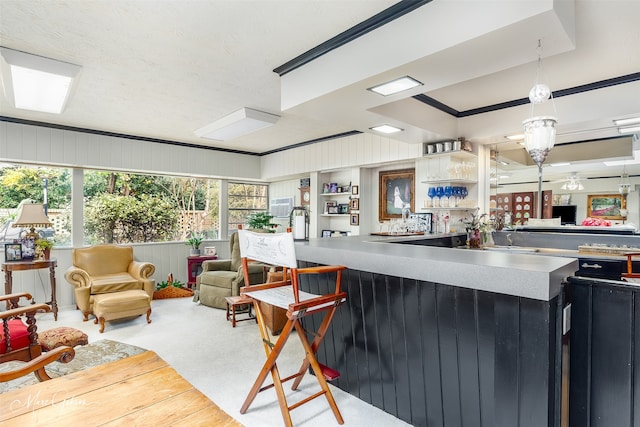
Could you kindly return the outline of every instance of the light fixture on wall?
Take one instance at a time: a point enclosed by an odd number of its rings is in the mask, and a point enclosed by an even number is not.
[[[80,69],[80,66],[3,47],[0,47],[0,55],[3,59],[0,64],[0,68],[4,92],[7,99],[16,108],[58,114],[63,111],[68,100],[72,84]]]
[[[551,99],[553,106],[554,114],[555,108],[552,92],[546,84],[539,81],[542,65],[541,55],[542,49],[540,40],[538,40],[537,52],[538,56],[536,71],[536,78],[535,83],[529,93],[529,98],[531,102],[531,113],[529,118],[523,121],[524,133],[524,146],[534,162],[537,164],[539,173],[538,188],[537,218],[542,218],[542,166],[549,152],[553,147],[555,143],[557,118],[550,116],[534,116],[534,107]]]
[[[244,107],[218,120],[195,131],[195,133],[198,137],[223,141],[230,140],[273,125],[277,122],[280,116]]]
[[[42,228],[51,227],[52,224],[44,212],[44,208],[43,204],[31,203],[23,203],[19,208],[18,217],[11,226],[14,227],[29,228],[29,232],[23,237],[28,238],[35,239],[39,238],[39,234],[35,230],[35,228]]]

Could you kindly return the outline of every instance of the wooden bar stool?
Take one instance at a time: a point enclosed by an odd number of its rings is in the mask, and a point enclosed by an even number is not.
[[[241,290],[241,294],[253,300],[264,349],[267,359],[240,410],[241,414],[245,414],[259,392],[275,388],[282,415],[286,426],[292,426],[290,411],[320,396],[325,397],[339,425],[344,422],[326,380],[338,378],[338,372],[320,364],[316,358],[316,353],[329,327],[337,308],[346,301],[346,293],[340,290],[341,272],[347,268],[343,266],[324,266],[305,268],[297,268],[293,236],[291,232],[274,234],[256,233],[240,230],[239,235],[241,258],[244,275],[248,275],[248,266],[250,262],[260,262],[283,268],[283,278],[288,278],[290,273],[290,280],[259,285],[244,286]],[[277,359],[290,335],[295,330],[305,351],[305,357],[297,372],[284,378],[280,376]],[[296,390],[310,367],[320,387],[320,391],[289,406],[283,387],[284,382],[294,380],[291,390]],[[316,295],[299,290],[300,277],[304,275],[328,275],[335,275],[335,292],[325,295]],[[272,341],[262,308],[266,304],[286,309],[287,320],[276,342]],[[301,319],[311,314],[324,312],[324,317],[317,331],[315,331],[313,341],[309,342],[306,331],[301,323]],[[270,373],[273,383],[263,387],[264,382]]]

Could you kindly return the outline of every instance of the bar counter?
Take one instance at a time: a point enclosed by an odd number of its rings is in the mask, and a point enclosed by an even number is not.
[[[431,236],[408,237],[352,236],[298,242],[296,248],[301,265],[340,264],[348,267],[343,277],[342,289],[348,293],[347,302],[337,312],[318,354],[320,362],[342,373],[334,385],[415,426],[561,427],[563,279],[578,269],[576,258],[425,246],[422,240]],[[302,284],[304,290],[326,293],[331,285],[329,280]],[[317,328],[319,320],[309,315],[305,328]],[[358,420],[344,420],[348,424]]]

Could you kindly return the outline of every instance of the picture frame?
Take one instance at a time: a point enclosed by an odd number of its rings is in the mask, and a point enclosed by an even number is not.
[[[322,230],[321,235],[322,238],[331,238],[332,236],[332,230]]]
[[[353,210],[359,210],[359,198],[352,198],[350,201],[350,209]]]
[[[328,206],[327,211],[328,214],[337,214],[339,213],[339,209],[338,206]]]
[[[344,204],[339,204],[338,207],[338,213],[341,214],[348,214],[349,212],[350,204],[346,204],[346,203]]]
[[[207,256],[215,256],[216,254],[216,247],[214,246],[207,246],[209,247],[204,247],[204,255]]]
[[[358,226],[359,224],[359,214],[357,213],[354,213],[350,214],[350,225],[354,226]]]
[[[22,261],[22,243],[5,243],[4,248],[5,258],[5,262],[11,262]]]
[[[35,239],[31,238],[25,238],[18,241],[21,245],[22,253],[22,260],[31,260],[35,258]]]
[[[351,194],[354,195],[358,195],[359,193],[359,186],[357,185],[352,185],[351,188]]]
[[[325,201],[324,203],[324,207],[323,212],[326,214],[331,213],[329,209],[335,207],[337,210],[337,201]]]
[[[379,211],[378,220],[381,221],[389,220],[393,218],[401,218],[402,214],[402,206],[407,205],[412,213],[415,211],[415,169],[401,169],[403,170],[383,171],[379,171],[379,199],[378,197]]]
[[[627,208],[626,207],[624,199],[621,194],[605,194],[601,195],[587,195],[587,217],[598,218],[612,220],[623,220],[622,210]]]

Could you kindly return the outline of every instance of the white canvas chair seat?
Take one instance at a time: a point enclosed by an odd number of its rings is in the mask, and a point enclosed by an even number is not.
[[[343,424],[343,420],[326,381],[337,378],[339,373],[318,363],[315,355],[326,333],[338,306],[346,301],[346,294],[340,290],[341,274],[346,267],[342,266],[325,266],[298,268],[295,253],[295,246],[292,233],[268,234],[239,230],[240,249],[243,269],[247,275],[249,262],[257,262],[283,268],[283,278],[290,276],[290,280],[259,285],[246,286],[241,290],[241,294],[249,297],[253,300],[263,344],[267,359],[240,411],[245,413],[259,392],[275,388],[285,425],[292,426],[290,411],[313,399],[324,395],[339,424]],[[295,329],[305,350],[305,357],[297,373],[281,379],[278,369],[277,359],[291,333]],[[313,370],[321,389],[318,393],[289,406],[286,399],[282,383],[294,379],[292,390],[296,390],[309,368]],[[334,274],[336,278],[335,292],[325,295],[319,295],[299,290],[299,281],[300,275]],[[263,304],[271,305],[287,310],[287,321],[276,342],[272,342],[261,308]],[[308,342],[307,335],[300,321],[304,316],[325,311],[323,321],[314,335],[313,343]],[[268,373],[272,374],[273,384],[262,387]]]

